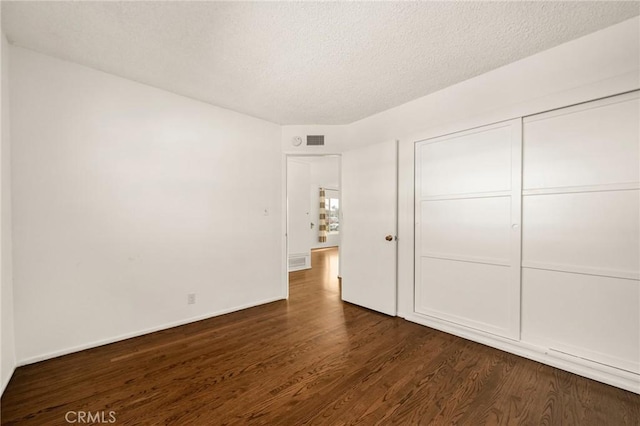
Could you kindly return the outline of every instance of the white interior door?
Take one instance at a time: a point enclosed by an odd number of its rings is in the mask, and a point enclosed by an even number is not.
[[[342,157],[342,197],[341,248],[342,300],[390,315],[396,315],[397,255],[397,141],[391,141],[345,152]]]
[[[289,158],[287,162],[287,235],[288,267],[289,272],[311,268],[310,217],[309,218],[310,198],[310,167],[309,163],[299,160]]]

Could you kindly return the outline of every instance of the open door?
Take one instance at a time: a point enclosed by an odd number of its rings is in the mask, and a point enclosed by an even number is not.
[[[342,189],[341,256],[342,300],[387,314],[395,316],[397,311],[397,241],[397,141],[391,141],[345,152],[342,157]]]
[[[307,269],[311,268],[311,231],[310,227],[311,219],[309,213],[311,200],[309,191],[310,185],[310,163],[292,158],[287,158],[287,242],[288,270],[289,272]]]

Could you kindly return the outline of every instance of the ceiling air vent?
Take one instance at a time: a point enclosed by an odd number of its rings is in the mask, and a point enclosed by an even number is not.
[[[306,145],[309,146],[323,146],[324,144],[324,135],[307,135],[307,140]]]

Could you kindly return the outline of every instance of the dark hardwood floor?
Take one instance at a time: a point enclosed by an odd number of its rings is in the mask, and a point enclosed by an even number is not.
[[[101,420],[130,425],[209,425],[242,424],[288,425],[398,424],[471,425],[496,424],[529,425],[640,425],[640,396],[418,325],[341,302],[337,278],[337,250],[327,249],[313,252],[313,270],[292,273],[289,299],[18,368],[2,398],[2,425],[66,425],[65,412],[104,413]],[[72,413],[69,420],[77,420],[77,414]]]

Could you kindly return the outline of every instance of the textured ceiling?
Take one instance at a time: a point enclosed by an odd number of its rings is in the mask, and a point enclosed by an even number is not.
[[[639,2],[351,2],[345,3],[321,2],[10,2],[2,1],[3,31],[14,44],[280,124],[345,124],[398,105],[530,55],[637,15],[640,11]]]

